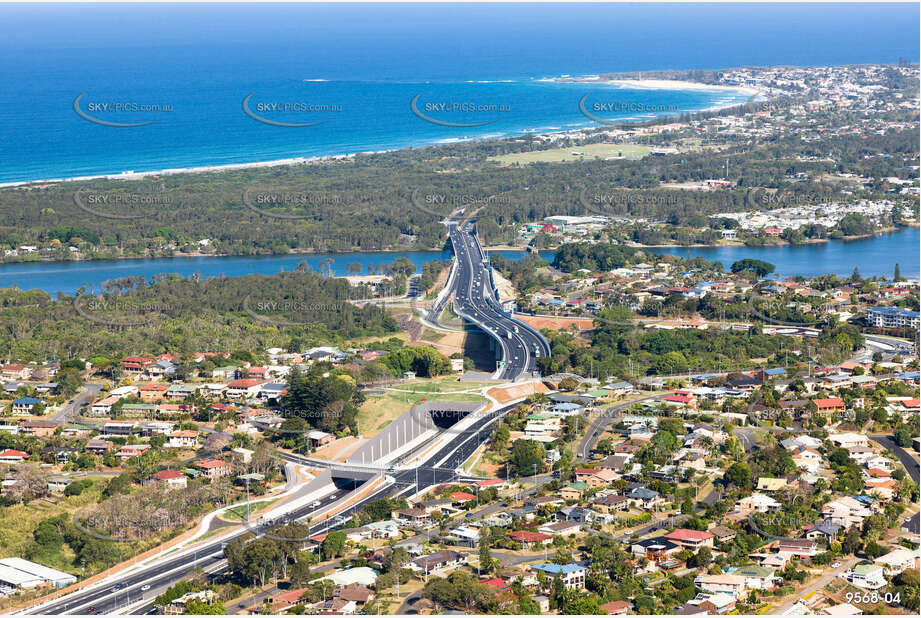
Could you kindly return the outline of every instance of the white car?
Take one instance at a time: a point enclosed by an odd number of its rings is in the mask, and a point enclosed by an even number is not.
[[[832,569],[833,568],[837,568],[841,566],[841,563],[839,562],[835,562],[830,565]]]
[[[145,591],[150,590],[151,586],[152,585],[146,584],[140,588],[141,591]]]

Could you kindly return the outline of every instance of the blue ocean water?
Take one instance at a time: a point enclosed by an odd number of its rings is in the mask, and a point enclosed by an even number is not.
[[[497,4],[117,5],[0,5],[0,182],[237,163],[387,149],[480,137],[565,129],[594,124],[578,111],[578,99],[626,105],[642,104],[672,110],[694,110],[746,100],[744,95],[693,91],[605,90],[590,85],[546,82],[547,77],[656,69],[691,69],[773,64],[801,65],[896,62],[900,56],[918,60],[918,4],[614,4]],[[260,122],[243,112],[243,101],[248,95],[253,114],[277,123],[322,123],[293,128]],[[73,103],[82,94],[77,107],[91,117],[115,123],[153,123],[134,127],[103,126],[80,117]],[[418,94],[417,109],[437,121],[476,126],[449,126],[427,122],[413,113],[409,104]],[[650,114],[623,111],[608,118],[642,117]],[[443,111],[440,104],[461,105],[466,111]],[[159,106],[159,111],[141,111],[140,106]]]

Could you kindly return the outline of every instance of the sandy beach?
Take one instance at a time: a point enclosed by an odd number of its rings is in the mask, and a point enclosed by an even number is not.
[[[723,91],[729,93],[739,93],[751,96],[764,96],[763,92],[752,87],[715,85],[687,81],[660,79],[640,79],[636,80],[626,79],[604,80],[599,77],[588,77],[563,80],[560,81],[575,81],[601,83],[618,86],[625,88],[639,90],[647,89],[652,90],[682,90],[705,91]]]

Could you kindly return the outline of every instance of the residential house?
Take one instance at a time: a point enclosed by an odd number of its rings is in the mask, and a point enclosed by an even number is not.
[[[884,587],[888,583],[885,576],[885,567],[882,565],[865,563],[854,566],[850,571],[845,574],[846,579],[853,585],[861,588],[875,590]]]
[[[164,384],[147,384],[139,387],[139,398],[144,402],[154,402],[161,401],[167,392],[168,386]]]
[[[828,439],[837,446],[842,448],[861,447],[869,447],[869,440],[866,435],[854,433],[840,433],[838,434],[832,434],[828,436]]]
[[[417,526],[423,526],[429,524],[431,520],[428,512],[420,508],[406,508],[392,511],[391,518],[400,525]]]
[[[630,505],[630,499],[625,496],[610,494],[609,495],[595,498],[592,502],[592,507],[603,513],[609,513],[617,511],[624,511],[628,509]]]
[[[34,409],[37,404],[43,403],[41,399],[30,397],[24,397],[13,400],[12,404],[12,413],[15,415],[31,415]]]
[[[140,444],[126,445],[128,444],[122,446],[115,455],[115,456],[122,459],[128,459],[132,457],[139,457],[151,448],[151,444]]]
[[[787,487],[787,480],[782,478],[759,477],[757,485],[757,490],[759,491],[771,493],[782,490]]]
[[[752,511],[764,513],[775,512],[779,510],[782,506],[779,502],[764,494],[758,493],[754,493],[741,499],[737,503],[736,508],[745,511]]]
[[[782,578],[775,576],[775,570],[769,567],[752,565],[746,565],[737,568],[731,574],[745,578],[745,587],[749,589],[766,590],[772,590]]]
[[[508,537],[518,543],[522,548],[527,549],[536,546],[545,546],[550,544],[554,538],[552,534],[545,533],[526,530],[521,530],[508,533]]]
[[[0,463],[20,463],[28,459],[30,455],[26,452],[13,449],[7,449],[0,452]]]
[[[709,532],[679,528],[663,537],[675,543],[684,548],[694,551],[702,547],[713,547],[714,535]]]
[[[819,553],[818,545],[815,540],[801,539],[781,539],[777,541],[776,546],[778,553],[801,557],[811,557]]]
[[[884,567],[884,575],[891,577],[899,574],[908,569],[918,569],[921,564],[921,558],[918,550],[911,550],[899,547],[888,553],[875,559],[873,564]]]
[[[21,434],[36,437],[53,437],[59,425],[56,423],[51,421],[37,420],[26,420],[21,423]]]
[[[96,455],[104,455],[113,449],[113,443],[110,441],[102,439],[92,439],[87,442],[85,449],[86,452]]]
[[[575,471],[577,481],[586,483],[591,488],[608,486],[614,481],[618,479],[620,475],[613,471],[606,469],[599,469],[579,468]]]
[[[199,432],[194,430],[181,430],[170,433],[168,437],[168,441],[166,445],[170,448],[195,448],[197,445],[197,441]]]
[[[635,541],[631,544],[630,551],[635,555],[644,557],[649,560],[656,563],[660,563],[670,559],[675,554],[681,551],[682,547],[662,536]]]
[[[564,500],[577,500],[581,499],[584,493],[589,489],[589,485],[586,483],[578,480],[577,482],[571,483],[562,488],[559,493]]]
[[[207,459],[196,463],[196,466],[205,478],[213,479],[229,475],[231,474],[231,468],[230,464],[222,460],[216,459]]]
[[[255,398],[263,383],[263,381],[255,379],[240,379],[232,381],[227,384],[227,388],[225,392],[225,396],[231,399],[250,399]]]
[[[570,589],[584,589],[587,570],[584,566],[574,563],[560,565],[558,564],[545,563],[530,566],[532,570],[543,572],[551,579],[560,576],[565,588]]]
[[[187,476],[180,471],[169,469],[162,470],[154,474],[150,477],[153,481],[165,483],[170,488],[187,488]]]
[[[707,592],[715,594],[728,594],[737,599],[741,598],[744,592],[746,585],[746,578],[741,576],[726,574],[717,575],[701,574],[696,576],[694,582],[695,586]]]
[[[431,574],[440,573],[460,566],[466,563],[466,556],[458,552],[449,550],[445,550],[415,558],[411,561],[420,572],[426,577]]]
[[[578,534],[581,530],[581,524],[577,521],[563,521],[559,522],[548,523],[538,528],[538,531],[545,533],[554,535],[567,536],[574,534]]]

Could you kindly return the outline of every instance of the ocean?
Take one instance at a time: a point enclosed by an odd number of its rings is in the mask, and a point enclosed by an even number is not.
[[[548,81],[555,77],[657,69],[694,69],[773,64],[802,65],[897,62],[900,56],[917,61],[919,6],[910,4],[874,5],[700,4],[638,5],[403,4],[211,5],[0,5],[0,58],[4,86],[0,91],[0,183],[333,155],[599,125],[578,109],[581,98],[615,107],[606,120],[641,119],[744,102],[750,95],[738,92],[638,90],[591,84]]]

